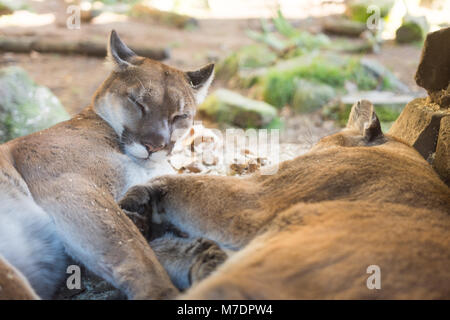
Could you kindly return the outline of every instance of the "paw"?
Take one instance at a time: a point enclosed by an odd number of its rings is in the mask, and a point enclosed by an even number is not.
[[[210,240],[204,239],[198,239],[196,245],[193,247],[194,253],[196,256],[190,270],[189,275],[190,280],[191,284],[199,281],[209,276],[212,272],[216,270],[218,266],[222,264],[227,258],[227,254],[214,242]]]
[[[143,185],[139,185],[133,187],[129,189],[122,199],[118,203],[121,208],[125,210],[131,212],[135,212],[145,216],[151,199],[147,189],[147,186]],[[150,208],[151,210],[151,205]]]
[[[139,214],[147,216],[151,214],[152,210],[152,204],[160,200],[165,193],[164,180],[160,179],[156,179],[151,182],[145,185],[138,185],[130,188],[124,196],[119,202],[119,206],[123,209],[130,212],[135,212]]]
[[[138,213],[125,210],[123,210],[124,212],[127,216],[136,226],[145,238],[149,238],[151,234],[151,224],[148,217]]]

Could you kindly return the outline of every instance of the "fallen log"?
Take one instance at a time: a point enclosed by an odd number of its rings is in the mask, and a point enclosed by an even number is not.
[[[92,41],[67,41],[51,40],[33,37],[24,37],[16,38],[0,37],[0,51],[6,52],[27,53],[34,51],[41,53],[55,53],[67,55],[76,54],[100,57],[106,57],[106,44]],[[156,60],[163,60],[169,58],[169,50],[166,48],[159,48],[145,47],[131,46],[131,48],[136,54]]]

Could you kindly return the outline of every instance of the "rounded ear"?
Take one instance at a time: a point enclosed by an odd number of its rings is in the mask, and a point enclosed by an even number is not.
[[[358,100],[352,107],[347,124],[347,128],[358,130],[365,139],[369,142],[381,137],[383,137],[383,135],[380,122],[374,110],[373,104],[367,100]]]
[[[115,30],[112,30],[110,34],[107,49],[107,57],[109,61],[113,64],[116,69],[122,70],[131,65],[130,61],[132,57],[136,56],[136,54],[122,42]]]
[[[208,89],[213,80],[214,76],[214,64],[209,64],[195,71],[189,71],[185,73],[191,86],[194,90],[194,93],[197,104],[199,104],[203,101],[207,94]]]

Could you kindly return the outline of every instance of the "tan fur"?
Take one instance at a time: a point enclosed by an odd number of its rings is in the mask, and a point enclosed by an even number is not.
[[[255,175],[247,178],[194,175],[159,177],[142,186],[133,187],[121,202],[122,206],[130,210],[150,201],[163,221],[169,222],[194,237],[202,236],[218,242],[222,246],[239,250],[210,276],[191,288],[182,298],[191,299],[360,299],[372,298],[393,299],[450,299],[450,191],[420,154],[411,147],[389,136],[382,135],[378,119],[370,102],[362,101],[354,106],[347,128],[341,132],[324,138],[307,154],[281,164],[277,173],[271,176]],[[369,290],[366,285],[367,278],[366,267],[377,264],[381,270],[381,290]]]
[[[29,284],[25,277],[16,269],[0,256],[0,300],[34,300],[39,299],[38,297]]]
[[[7,201],[17,206],[7,212],[4,206],[0,207],[0,217],[13,213],[17,217],[25,216],[17,225],[33,229],[34,234],[23,233],[28,239],[17,238],[7,239],[10,247],[30,245],[29,249],[35,260],[39,261],[41,255],[51,260],[46,265],[59,265],[57,272],[50,272],[46,276],[49,283],[40,294],[50,298],[56,288],[54,283],[65,275],[65,267],[54,261],[65,253],[58,251],[57,245],[49,246],[48,239],[62,243],[66,252],[89,269],[122,290],[130,298],[139,299],[172,297],[178,292],[138,229],[116,204],[116,200],[132,185],[146,180],[145,176],[156,176],[162,173],[154,159],[160,153],[169,151],[173,130],[190,126],[195,110],[195,92],[211,77],[212,67],[208,66],[206,72],[195,79],[198,87],[192,87],[188,74],[152,60],[136,56],[123,44],[113,31],[110,40],[110,52],[118,66],[94,95],[93,104],[71,119],[43,131],[13,140],[0,146],[0,188]],[[39,218],[45,220],[44,211],[55,225],[55,231],[44,221],[28,226],[28,221]],[[33,263],[32,257],[18,256],[23,270]],[[32,246],[34,240],[42,241],[42,252],[36,252]],[[188,115],[179,120],[174,118],[179,115],[182,106],[181,112]],[[130,99],[131,94],[139,100],[139,105]],[[11,255],[15,254],[8,248],[4,248]],[[39,276],[34,282],[40,286]],[[164,157],[159,162],[166,163]]]

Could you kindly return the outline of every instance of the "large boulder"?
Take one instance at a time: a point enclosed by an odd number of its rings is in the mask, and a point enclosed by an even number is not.
[[[433,163],[433,166],[438,173],[446,184],[450,185],[450,115],[449,115],[442,118],[440,122],[440,127],[439,134],[437,142],[436,151]]]
[[[0,143],[47,128],[61,121],[69,119],[69,115],[65,110],[55,95],[46,87],[36,85],[30,78],[24,70],[18,67],[8,67],[0,70]]]
[[[441,110],[437,104],[429,103],[427,98],[417,98],[408,103],[396,121],[392,126],[389,132],[392,135],[403,140],[416,149],[426,159],[431,163],[436,150],[437,140],[439,134],[441,118],[450,115],[448,110]]]
[[[200,114],[221,124],[233,125],[243,128],[263,128],[268,127],[277,122],[277,110],[272,106],[262,101],[252,100],[232,91],[224,89],[219,89],[209,96],[198,108]]]
[[[430,95],[426,98],[416,99],[408,103],[388,133],[403,140],[418,150],[420,154],[432,164],[436,171],[446,183],[450,184],[449,178],[450,172],[449,160],[450,140],[450,71],[450,28],[445,28],[438,31],[428,34],[422,52],[422,57],[415,78],[418,85],[426,89]]]
[[[450,26],[428,34],[422,51],[421,60],[415,76],[416,83],[427,90],[429,94],[435,91],[446,89],[450,82]]]

